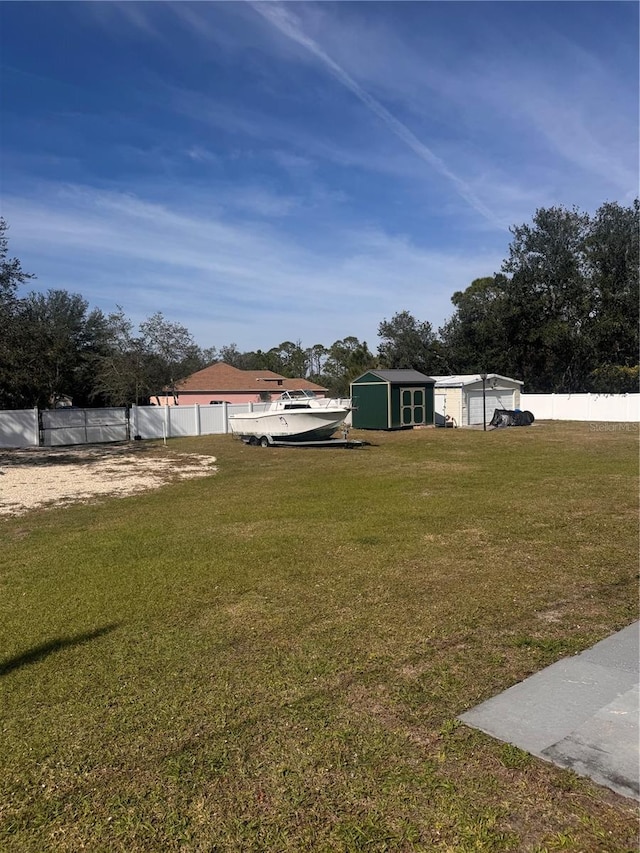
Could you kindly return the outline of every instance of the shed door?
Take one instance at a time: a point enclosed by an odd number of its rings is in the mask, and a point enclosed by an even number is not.
[[[404,426],[416,425],[425,423],[426,411],[425,388],[415,387],[417,388],[400,388],[401,416],[401,424]]]
[[[512,410],[514,407],[515,393],[515,389],[504,389],[502,390],[492,389],[486,391],[486,419],[488,424],[491,421],[495,408]],[[483,395],[482,390],[467,391],[467,409],[468,424],[472,425],[483,424]]]

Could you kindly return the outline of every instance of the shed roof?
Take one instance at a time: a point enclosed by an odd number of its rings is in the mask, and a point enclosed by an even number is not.
[[[435,384],[435,388],[450,387],[458,387],[481,382],[482,378],[480,374],[468,374],[464,375],[456,375],[434,376]],[[493,373],[488,373],[486,376],[486,381],[500,380],[523,385],[523,381]]]
[[[373,369],[368,371],[362,375],[372,374],[382,379],[383,381],[393,383],[405,382],[414,383],[425,383],[433,384],[434,379],[418,371],[410,369],[399,369],[381,370]],[[356,380],[351,384],[356,384],[362,376]]]
[[[305,379],[284,377],[270,370],[241,370],[223,362],[219,362],[211,365],[193,374],[177,384],[176,389],[179,393],[184,392],[211,392],[220,391],[255,392],[273,390],[300,390],[325,391],[324,387]]]

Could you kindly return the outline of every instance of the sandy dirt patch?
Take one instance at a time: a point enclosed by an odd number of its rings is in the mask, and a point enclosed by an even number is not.
[[[140,444],[126,444],[55,448],[29,448],[20,450],[0,451],[0,516],[18,516],[38,507],[62,505],[93,500],[103,497],[122,497],[156,488],[173,481],[209,476],[216,472],[214,456],[175,453],[167,449],[148,448]]]

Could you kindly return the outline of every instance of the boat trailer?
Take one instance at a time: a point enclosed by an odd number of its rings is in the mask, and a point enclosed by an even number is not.
[[[267,434],[259,438],[256,436],[240,436],[242,442],[250,446],[273,447],[338,447],[350,449],[366,446],[367,442],[359,440],[333,438],[320,440],[289,441],[282,438],[273,438]]]

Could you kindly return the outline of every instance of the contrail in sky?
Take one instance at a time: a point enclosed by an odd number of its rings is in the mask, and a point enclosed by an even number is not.
[[[459,195],[474,209],[488,221],[501,228],[505,227],[475,194],[469,185],[450,170],[444,161],[423,144],[407,126],[397,119],[377,100],[366,91],[311,38],[302,31],[295,17],[281,6],[271,2],[253,2],[249,4],[265,19],[284,34],[302,46],[319,59],[339,82],[352,93],[386,124],[388,128],[425,162],[453,183]]]

